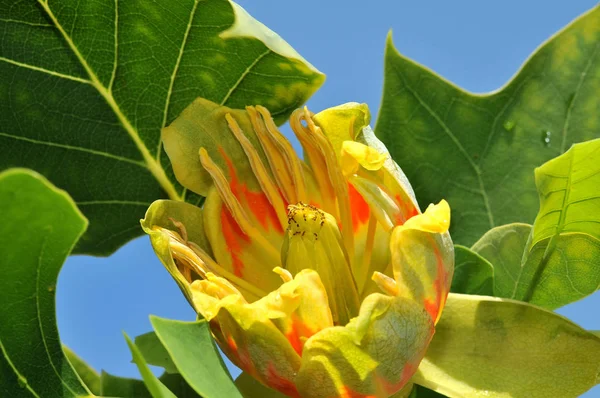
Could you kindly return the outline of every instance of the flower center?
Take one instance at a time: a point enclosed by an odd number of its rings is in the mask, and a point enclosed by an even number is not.
[[[288,226],[281,252],[282,264],[293,276],[305,268],[315,270],[319,275],[326,290],[334,323],[338,325],[345,325],[350,319],[358,314],[359,304],[359,297],[357,287],[352,272],[350,261],[336,219],[330,214],[312,205],[301,202],[288,207]]]
[[[319,239],[319,234],[326,221],[325,213],[316,207],[311,205],[300,202],[299,204],[288,206],[288,217],[289,233],[295,236],[299,235],[301,238],[315,240]]]

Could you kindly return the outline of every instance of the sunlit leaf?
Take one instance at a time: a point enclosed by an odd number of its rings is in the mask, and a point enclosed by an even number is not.
[[[0,212],[2,219],[0,226],[0,270],[2,275],[0,284],[0,395],[8,397],[30,396],[47,397],[75,397],[91,394],[79,378],[64,355],[58,334],[55,312],[55,292],[58,274],[64,261],[87,226],[87,221],[66,193],[56,188],[43,177],[32,171],[21,169],[11,169],[0,174]]]
[[[600,337],[586,331],[565,318],[527,303],[484,296],[464,295],[451,293],[429,349],[412,381],[451,397],[466,397],[483,396],[491,398],[526,397],[530,398],[565,397],[576,397],[597,384],[600,365]]]
[[[483,257],[493,265],[494,271],[494,292],[489,294],[499,297],[515,298],[514,294],[520,281],[521,274],[523,270],[521,263],[526,247],[528,238],[531,231],[531,225],[519,223],[514,223],[496,227],[487,232],[473,245],[471,249]]]
[[[178,371],[181,375],[196,392],[206,398],[234,397],[241,397],[233,381],[228,373],[212,339],[207,321],[186,322],[164,319],[152,316],[151,321],[156,334],[169,354]]]
[[[196,204],[200,197],[187,193],[175,180],[169,162],[161,147],[160,131],[198,96],[234,108],[255,104],[265,105],[280,124],[322,84],[324,77],[278,36],[252,18],[235,3],[223,0],[159,0],[155,1],[73,0],[3,2],[0,8],[0,145],[3,149],[0,168],[19,166],[36,169],[59,187],[67,190],[90,221],[90,228],[78,244],[75,252],[106,255],[141,232],[138,221],[152,201],[161,197],[182,198]]]
[[[576,20],[540,47],[510,82],[500,89],[488,94],[473,94],[460,89],[426,68],[399,54],[389,39],[385,59],[385,86],[376,132],[412,183],[421,206],[425,206],[445,198],[453,209],[451,233],[455,243],[470,246],[488,230],[496,226],[516,222],[532,223],[538,210],[538,202],[533,179],[534,168],[564,152],[574,143],[600,137],[600,51],[600,8],[598,6]]]
[[[534,223],[532,234],[527,246],[528,252],[523,265],[513,297],[520,300],[528,301],[550,309],[557,308],[582,298],[598,290],[600,286],[600,139],[575,145],[566,153],[548,162],[536,170],[535,175],[540,198],[540,211]]]

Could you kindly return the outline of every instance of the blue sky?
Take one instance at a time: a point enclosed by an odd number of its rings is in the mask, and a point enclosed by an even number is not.
[[[368,103],[375,121],[380,102],[383,84],[383,53],[386,35],[392,28],[395,44],[400,52],[418,61],[459,86],[473,92],[487,92],[502,86],[515,73],[531,52],[550,36],[577,16],[595,5],[595,0],[580,0],[571,2],[521,1],[484,2],[479,0],[445,1],[411,1],[397,0],[361,2],[312,0],[297,2],[274,0],[237,1],[252,15],[278,33],[309,61],[328,76],[325,84],[307,104],[314,111],[351,101]],[[130,354],[122,335],[123,330],[133,337],[151,330],[148,314],[191,321],[195,315],[153,253],[147,238],[141,237],[129,243],[109,258],[73,257],[68,260],[61,273],[57,289],[58,325],[63,341],[98,370],[103,369],[115,375],[136,376],[138,371],[130,362]],[[600,292],[564,308],[558,311],[587,329],[600,329]],[[595,387],[585,397],[600,397],[600,387]]]

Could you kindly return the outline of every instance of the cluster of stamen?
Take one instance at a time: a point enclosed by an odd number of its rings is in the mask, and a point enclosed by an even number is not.
[[[298,236],[305,237],[307,233],[312,238],[318,241],[320,229],[324,226],[326,220],[325,213],[318,208],[312,205],[300,202],[297,204],[288,206],[288,232],[293,236]]]

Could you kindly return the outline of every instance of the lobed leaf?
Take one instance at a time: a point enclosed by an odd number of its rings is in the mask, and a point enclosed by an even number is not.
[[[541,46],[530,58],[512,80],[499,90],[483,95],[469,93],[455,86],[426,68],[399,54],[389,39],[387,45],[385,59],[385,85],[376,131],[411,182],[421,205],[436,203],[444,197],[453,209],[451,234],[455,243],[470,246],[490,228],[514,222],[533,222],[538,208],[537,194],[533,188],[532,170],[537,166],[564,152],[574,143],[600,137],[600,95],[600,6],[597,6],[573,22]]]
[[[159,0],[155,1],[73,0],[39,0],[34,1],[4,2],[0,7],[0,124],[0,147],[4,148],[0,169],[16,166],[34,168],[62,189],[67,189],[90,222],[90,228],[79,242],[75,252],[107,256],[127,241],[141,234],[138,221],[153,201],[167,196],[197,204],[201,199],[183,189],[176,181],[160,140],[160,131],[198,96],[234,108],[260,104],[268,108],[279,123],[287,119],[292,110],[304,103],[323,82],[324,76],[308,63],[277,35],[248,15],[241,7],[228,0]]]
[[[55,306],[55,291],[58,274],[63,263],[75,244],[87,227],[87,221],[66,193],[58,189],[37,173],[22,169],[11,169],[0,174],[0,206],[2,217],[0,228],[0,303],[0,396],[13,397],[27,396],[50,397],[76,397],[92,394],[75,372],[63,352],[56,325]]]
[[[600,337],[584,330],[563,317],[527,303],[483,296],[465,295],[451,293],[427,353],[413,379],[416,383],[451,397],[485,396],[492,398],[541,397],[576,397],[597,384],[600,367]]]

